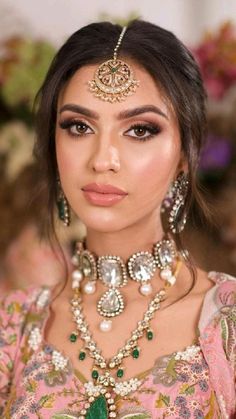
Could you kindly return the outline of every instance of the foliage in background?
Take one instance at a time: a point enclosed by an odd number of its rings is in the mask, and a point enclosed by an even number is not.
[[[28,39],[18,38],[11,38],[0,45],[1,54],[0,71],[0,109],[1,113],[0,120],[0,124],[8,120],[18,118],[24,121],[28,124],[32,124],[31,111],[33,104],[35,95],[41,84],[44,78],[50,62],[55,52],[54,48],[46,41],[36,41]]]

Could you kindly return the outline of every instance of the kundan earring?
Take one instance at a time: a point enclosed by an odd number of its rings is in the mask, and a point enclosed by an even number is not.
[[[57,202],[58,216],[60,220],[64,223],[64,225],[68,227],[70,224],[70,210],[68,202],[66,198],[62,189],[61,184],[59,177],[58,176],[57,183]]]
[[[186,223],[186,218],[187,220],[186,214],[184,210],[186,198],[187,197],[189,184],[188,175],[183,172],[181,172],[171,186],[163,202],[161,211],[164,212],[169,211],[168,220],[169,226],[171,233],[177,234],[183,231]]]

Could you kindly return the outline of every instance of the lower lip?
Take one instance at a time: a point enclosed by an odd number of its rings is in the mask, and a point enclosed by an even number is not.
[[[111,206],[117,203],[123,199],[127,195],[109,194],[105,194],[99,193],[92,191],[83,191],[85,197],[90,203],[101,206]]]

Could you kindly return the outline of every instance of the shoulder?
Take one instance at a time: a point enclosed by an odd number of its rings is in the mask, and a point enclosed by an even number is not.
[[[201,314],[200,320],[199,324],[200,330],[203,330],[209,323],[212,320],[218,315],[227,311],[235,310],[236,300],[236,278],[230,275],[224,273],[214,272],[213,271],[208,274],[208,278],[215,284],[206,292],[204,299]]]
[[[37,307],[37,304],[40,304],[40,296],[45,291],[41,288],[30,287],[30,288],[23,290],[15,290],[7,293],[1,296],[0,301],[0,345],[1,349],[8,350],[12,349],[17,346],[17,342],[18,342],[23,332],[24,326],[27,322],[27,318],[32,311],[32,307]]]
[[[10,319],[13,320],[19,319],[25,316],[32,305],[37,299],[42,289],[40,288],[31,287],[27,289],[20,289],[14,290],[10,292],[4,293],[1,295],[0,302],[0,315],[1,327],[3,327],[4,320]]]
[[[208,278],[212,280],[214,284],[205,294],[199,325],[200,334],[199,339],[200,345],[207,363],[209,367],[212,383],[219,398],[222,410],[227,413],[225,416],[230,417],[235,411],[235,382],[236,358],[236,278],[224,273],[210,272]]]
[[[16,290],[1,296],[0,301],[0,394],[7,394],[8,385],[11,379],[18,351],[20,351],[21,344],[27,325],[31,318],[35,318],[35,314],[37,317],[37,311],[42,310],[44,304],[50,293],[49,289],[31,287],[26,290]]]
[[[204,342],[205,338],[213,342],[223,345],[224,351],[226,352],[227,358],[231,360],[234,365],[236,361],[235,357],[236,343],[236,278],[224,273],[210,272],[208,276],[215,284],[206,294],[204,300],[199,325],[199,330]]]

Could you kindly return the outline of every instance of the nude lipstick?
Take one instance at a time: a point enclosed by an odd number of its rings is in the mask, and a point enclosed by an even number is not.
[[[110,206],[114,205],[119,202],[123,199],[128,195],[126,192],[121,189],[109,184],[102,184],[92,183],[82,187],[82,190],[87,201],[95,205],[102,206]]]

